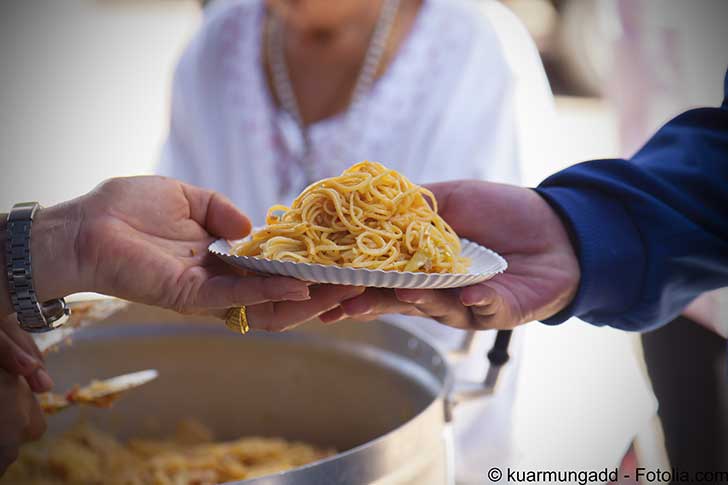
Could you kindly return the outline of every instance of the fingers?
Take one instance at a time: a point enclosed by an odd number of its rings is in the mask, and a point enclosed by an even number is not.
[[[319,318],[323,323],[330,324],[348,318],[363,321],[367,321],[375,319],[386,314],[400,314],[414,316],[427,316],[412,305],[398,300],[393,289],[369,288],[363,294],[342,302],[340,306],[333,309],[321,315]]]
[[[472,286],[463,289],[460,295],[460,299],[463,304],[471,310],[473,318],[473,325],[479,329],[512,329],[524,322],[514,316],[520,313],[513,310],[509,299],[501,292],[496,288],[484,283]]]
[[[491,306],[497,302],[499,298],[496,290],[485,284],[480,284],[464,288],[460,291],[460,300],[462,304],[472,309],[474,313],[488,315],[493,314]]]
[[[240,212],[230,200],[217,193],[213,193],[211,197],[207,211],[205,228],[212,234],[219,237],[230,239],[238,239],[243,237],[250,233],[251,229],[251,223],[247,216]]]
[[[44,357],[42,353],[38,348],[30,333],[23,330],[20,326],[15,316],[9,316],[0,322],[0,328],[6,332],[19,346],[29,354],[35,357],[42,362],[44,361]]]
[[[337,307],[323,314],[319,317],[321,321],[328,324],[347,318],[362,320],[368,320],[379,317],[383,314],[401,314],[422,316],[434,319],[442,323],[456,328],[471,329],[476,325],[480,316],[491,316],[490,309],[484,302],[491,296],[487,289],[479,291],[471,291],[465,295],[467,301],[481,306],[466,307],[461,300],[462,296],[457,290],[411,290],[399,289],[395,290],[371,288],[361,295],[343,302]],[[469,310],[478,311],[477,315]]]
[[[319,319],[322,323],[327,324],[333,323],[348,318],[342,307],[339,304],[338,306],[319,315]]]
[[[451,225],[457,224],[464,214],[466,215],[473,212],[468,212],[466,207],[462,207],[461,196],[463,191],[468,189],[469,181],[457,180],[459,181],[451,181],[428,184],[424,186],[432,192],[437,202],[439,215]],[[460,230],[455,231],[460,235]],[[473,203],[472,199],[468,202]]]
[[[366,292],[354,298],[342,302],[341,306],[342,314],[341,318],[352,318],[362,320],[367,320],[372,319],[384,314],[410,314],[419,313],[412,305],[398,300],[393,290],[380,288],[369,288]],[[331,319],[326,323],[333,323]],[[332,317],[327,314],[327,318]]]
[[[22,436],[23,442],[39,440],[46,431],[46,422],[41,408],[39,403],[31,390],[26,387],[24,382],[20,381],[20,386],[22,389],[22,407],[21,411],[24,416],[24,421],[26,425]]]
[[[13,375],[25,377],[28,384],[33,392],[48,392],[53,386],[53,381],[43,368],[43,356],[30,335],[21,329],[14,318],[7,318],[0,323],[0,368]]]
[[[34,395],[23,378],[8,373],[0,369],[0,408],[2,412],[0,416],[0,475],[16,459],[20,445],[27,441],[40,438],[46,429],[46,423],[40,407]]]
[[[181,184],[190,206],[190,217],[201,225],[211,234],[218,237],[230,239],[238,239],[247,235],[251,229],[250,220],[241,212],[235,206],[229,199],[218,193],[206,190],[191,185]]]
[[[22,348],[4,331],[0,331],[0,367],[12,375],[29,376],[42,366],[42,361]]]
[[[40,368],[30,375],[26,376],[26,380],[32,391],[36,393],[48,392],[52,389],[54,385],[53,381],[47,372],[44,368]]]
[[[2,477],[9,466],[17,460],[18,456],[19,448],[19,444],[17,445],[0,445],[0,477]]]
[[[348,300],[320,315],[319,319],[324,323],[330,324],[348,318],[363,320],[370,320],[384,314],[398,314],[417,315],[431,318],[451,327],[470,330],[477,329],[512,329],[523,322],[513,316],[520,313],[513,311],[509,302],[496,288],[483,284],[460,289],[440,290],[398,289],[394,290],[370,288],[364,293]]]
[[[466,287],[461,290],[461,295],[460,297],[463,304],[470,306],[487,304],[494,300],[497,296],[497,292],[486,284],[482,283]]]
[[[519,313],[514,312],[507,300],[495,288],[482,284],[458,290],[377,289],[327,285],[306,288],[308,298],[302,298],[294,302],[296,294],[273,294],[282,290],[277,280],[292,281],[287,278],[246,277],[242,280],[257,280],[257,284],[247,281],[244,290],[249,301],[257,301],[261,304],[247,303],[241,297],[225,303],[207,301],[210,307],[225,308],[242,304],[248,306],[248,316],[251,327],[273,331],[281,331],[317,317],[324,323],[332,323],[347,318],[362,320],[370,320],[384,314],[401,314],[422,316],[434,319],[446,325],[461,329],[511,329],[523,322],[513,316]],[[256,292],[252,297],[248,286],[253,286]]]
[[[424,187],[432,192],[438,202],[439,209],[443,210],[447,208],[447,201],[451,194],[458,191],[464,182],[456,180],[457,181],[449,181],[426,184]]]
[[[247,307],[247,314],[249,323],[252,328],[274,331],[282,331],[315,318],[322,314],[339,306],[342,301],[355,297],[363,292],[365,288],[349,286],[324,285],[311,288],[310,293],[311,297],[309,301],[269,303]]]
[[[399,300],[413,305],[420,311],[446,325],[462,329],[472,329],[472,323],[470,311],[460,302],[458,290],[430,290],[396,289],[396,295]]]
[[[310,299],[308,283],[290,278],[273,276],[269,277],[261,276],[248,276],[244,277],[233,275],[219,275],[207,279],[200,288],[197,299],[198,307],[215,308],[225,308],[242,305],[254,305],[267,302],[286,301],[305,301]]]

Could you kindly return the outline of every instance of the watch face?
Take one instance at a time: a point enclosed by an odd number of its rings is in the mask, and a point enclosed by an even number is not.
[[[54,328],[55,328],[61,325],[67,320],[71,313],[71,311],[64,299],[57,299],[44,303],[42,306],[42,311],[46,321],[49,324],[53,324]],[[49,306],[53,306],[48,311],[46,310]]]

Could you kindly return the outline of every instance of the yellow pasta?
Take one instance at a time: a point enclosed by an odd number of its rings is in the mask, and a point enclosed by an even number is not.
[[[174,439],[162,440],[132,440],[124,445],[111,436],[87,425],[79,425],[61,436],[26,445],[21,450],[20,457],[0,480],[0,484],[26,485],[209,485],[257,477],[290,469],[333,455],[335,451],[319,449],[307,444],[275,438],[250,437],[228,442],[213,442],[211,433],[198,422],[181,422]]]
[[[470,262],[461,255],[460,240],[453,230],[437,213],[437,202],[430,191],[414,184],[397,172],[378,163],[365,161],[354,165],[339,176],[322,180],[309,186],[295,199],[290,208],[279,205],[271,207],[267,215],[266,226],[233,249],[233,254],[279,260],[335,265],[344,267],[432,273],[465,273]]]

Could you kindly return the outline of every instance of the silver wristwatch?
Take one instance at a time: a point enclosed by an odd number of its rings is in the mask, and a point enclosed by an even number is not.
[[[44,332],[57,328],[65,322],[70,314],[70,310],[64,299],[57,299],[42,303],[38,302],[33,283],[32,265],[30,251],[30,240],[33,217],[41,205],[36,202],[29,202],[14,205],[7,219],[6,252],[6,266],[9,292],[21,327],[25,330],[31,332]]]

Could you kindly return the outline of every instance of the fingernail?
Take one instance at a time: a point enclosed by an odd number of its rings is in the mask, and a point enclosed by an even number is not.
[[[347,289],[347,294],[348,294],[352,296],[357,296],[362,294],[366,291],[366,287],[350,287],[348,288]]]
[[[345,316],[343,309],[339,306],[321,315],[319,318],[322,323],[327,324],[333,323],[343,319]]]
[[[16,356],[16,360],[19,365],[23,370],[28,372],[37,368],[41,366],[40,361],[21,350]]]
[[[308,286],[299,286],[293,289],[284,290],[282,297],[287,300],[296,301],[305,301],[310,299],[310,294]]]
[[[460,296],[461,303],[465,306],[481,306],[490,303],[490,300],[486,299],[482,294],[475,294],[472,292],[463,292]]]
[[[461,295],[460,299],[461,303],[465,306],[473,306],[475,303],[475,301],[473,301],[473,298],[470,298],[465,295]]]
[[[54,385],[54,382],[45,370],[41,368],[36,371],[35,376],[36,381],[41,388],[42,392],[46,392],[52,389]]]
[[[370,311],[370,308],[367,302],[363,302],[355,299],[343,302],[342,302],[341,306],[345,314],[351,316],[359,315],[364,314]]]
[[[398,299],[406,303],[420,303],[420,298],[417,292],[413,292],[411,291],[398,289],[395,293]]]

